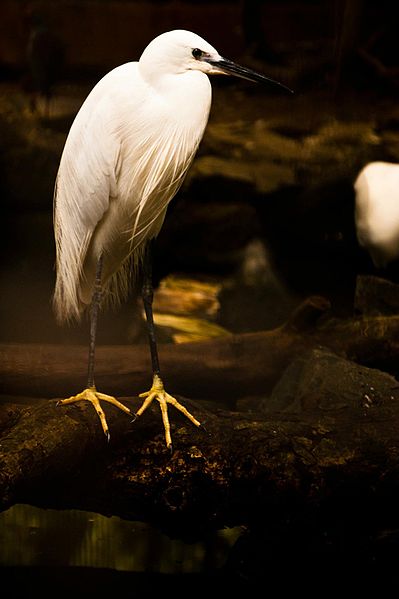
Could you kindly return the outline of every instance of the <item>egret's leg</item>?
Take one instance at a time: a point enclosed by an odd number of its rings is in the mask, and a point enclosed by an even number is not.
[[[146,317],[153,374],[152,388],[148,391],[140,394],[140,397],[145,398],[141,406],[134,416],[140,417],[155,398],[159,402],[164,426],[166,444],[169,449],[172,449],[172,443],[168,413],[168,404],[172,405],[186,416],[195,426],[200,427],[201,423],[193,417],[191,413],[173,397],[166,392],[160,374],[159,360],[156,340],[152,306],[153,300],[152,271],[151,248],[149,243],[146,249],[143,264],[143,277],[142,296]]]
[[[90,336],[88,362],[88,366],[87,387],[80,393],[58,402],[61,406],[83,400],[89,401],[95,409],[100,419],[103,431],[109,441],[110,436],[105,414],[100,404],[100,400],[109,402],[130,415],[131,411],[114,397],[98,392],[95,386],[94,379],[95,351],[98,315],[102,294],[102,289],[101,278],[103,258],[100,256],[97,266],[95,284],[91,305],[90,318]]]
[[[88,365],[87,384],[87,388],[95,388],[94,377],[95,351],[97,331],[98,314],[102,296],[102,285],[101,281],[103,261],[103,256],[101,255],[98,261],[93,295],[90,310],[90,337],[89,346]]]

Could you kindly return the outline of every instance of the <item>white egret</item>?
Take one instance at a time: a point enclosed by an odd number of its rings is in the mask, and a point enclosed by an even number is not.
[[[197,427],[201,424],[179,402],[165,391],[161,376],[153,324],[151,271],[148,242],[157,235],[162,225],[168,204],[181,185],[204,133],[211,105],[211,87],[208,74],[229,74],[253,81],[279,83],[222,57],[212,46],[196,34],[181,29],[159,35],[147,46],[138,62],[131,62],[113,69],[95,86],[81,107],[71,127],[61,158],[54,194],[54,221],[57,277],[54,298],[55,312],[60,322],[80,317],[85,309],[91,305],[91,320],[87,386],[81,393],[59,402],[63,405],[82,400],[90,401],[96,410],[105,434],[109,438],[108,426],[100,403],[103,399],[130,414],[129,409],[116,399],[97,391],[94,380],[94,357],[98,310],[101,300],[119,302],[127,297],[131,260],[134,266],[143,266],[144,278],[142,293],[147,320],[153,373],[152,388],[139,396],[145,398],[135,417],[140,416],[155,398],[160,403],[167,447],[172,446],[168,413],[168,403],[178,409]]]
[[[383,162],[371,162],[364,167],[359,174],[354,184],[355,192],[355,221],[357,236],[360,245],[368,251],[376,268],[385,267],[389,263],[399,258],[399,164]]]

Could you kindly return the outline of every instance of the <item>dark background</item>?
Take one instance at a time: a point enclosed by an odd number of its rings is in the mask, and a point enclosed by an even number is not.
[[[273,327],[283,321],[301,298],[315,292],[331,299],[333,314],[352,314],[354,285],[358,272],[373,270],[369,257],[357,247],[353,219],[353,182],[360,168],[371,159],[398,159],[398,58],[397,13],[391,2],[352,1],[296,2],[121,2],[96,1],[24,2],[4,0],[0,8],[0,72],[2,76],[0,107],[0,189],[3,217],[1,248],[0,339],[4,341],[57,342],[87,342],[87,323],[61,329],[55,325],[51,307],[55,260],[52,230],[52,193],[59,159],[68,129],[80,105],[95,82],[112,67],[130,60],[137,60],[146,44],[156,35],[171,28],[190,28],[216,46],[220,53],[278,79],[296,90],[293,97],[276,88],[223,78],[213,78],[214,99],[209,126],[185,186],[171,204],[165,224],[158,241],[155,260],[155,283],[172,273],[222,284],[217,322],[233,332]],[[99,341],[123,343],[139,340],[142,330],[134,294],[131,301],[115,314],[102,316]],[[249,281],[241,275],[250,269]],[[161,340],[171,338],[160,331]]]
[[[395,2],[358,0],[217,2],[75,0],[31,2],[3,0],[0,5],[0,193],[2,233],[0,239],[0,343],[87,343],[87,322],[61,328],[56,325],[51,307],[55,258],[52,227],[52,195],[60,154],[75,113],[95,82],[115,65],[138,59],[145,45],[162,31],[178,28],[192,29],[216,47],[221,54],[278,79],[295,90],[294,96],[244,81],[213,78],[214,97],[209,125],[185,185],[171,204],[155,250],[155,280],[157,284],[172,274],[220,286],[218,311],[211,320],[233,332],[267,329],[282,323],[301,299],[313,293],[329,297],[332,317],[351,317],[355,310],[353,301],[357,275],[376,272],[367,253],[359,248],[355,235],[353,183],[360,169],[371,160],[399,161],[399,24]],[[263,536],[246,550],[246,537],[230,556],[230,569],[243,573],[243,590],[248,579],[263,580],[265,563],[275,579],[295,588],[295,574],[301,576],[302,588],[311,593],[314,572],[323,562],[325,579],[316,581],[324,594],[333,582],[346,589],[340,558],[342,553],[349,572],[355,561],[357,573],[362,571],[359,535],[351,546],[339,539],[349,539],[337,522],[336,542],[320,556],[320,545],[301,556],[308,531],[300,529],[297,546],[278,532],[274,544],[266,545]],[[73,590],[85,583],[90,589],[113,588],[108,576],[71,571],[68,543],[79,543],[92,524],[88,515],[80,526],[48,514],[41,519],[29,508],[4,515],[3,530],[9,532],[10,553],[6,565],[14,564],[17,539],[26,541],[25,560],[30,550],[35,551],[34,534],[40,539],[38,546],[55,548],[51,558],[62,570],[44,568],[32,575],[41,592],[51,580],[59,591],[69,579]],[[128,303],[115,313],[105,314],[100,319],[99,343],[129,343],[144,339],[142,319],[134,290]],[[99,531],[88,551],[92,557],[101,542],[117,554],[120,540],[128,536],[121,523],[113,524],[107,534]],[[397,561],[397,534],[394,530],[378,559],[382,571],[395,570]],[[148,543],[148,564],[155,553],[170,554],[170,544],[163,549],[159,537]],[[203,561],[210,569],[212,539],[205,544]],[[172,331],[159,327],[160,340],[172,340]],[[17,568],[6,573],[15,585],[22,572]],[[201,592],[212,588],[213,580],[202,579]],[[131,542],[124,541],[121,559],[132,550]],[[394,264],[384,275],[397,279]],[[31,563],[41,565],[42,549]],[[128,579],[131,591],[138,582],[137,577]],[[360,579],[352,573],[351,581],[356,589]],[[147,585],[147,577],[140,588],[144,595]],[[137,539],[137,530],[127,532]]]

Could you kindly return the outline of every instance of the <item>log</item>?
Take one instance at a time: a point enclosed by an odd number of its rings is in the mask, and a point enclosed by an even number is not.
[[[318,320],[329,307],[328,301],[315,295],[300,305],[286,324],[280,328],[270,331],[225,337],[213,341],[179,344],[160,344],[159,350],[165,384],[172,392],[195,398],[236,398],[240,395],[258,393],[260,389],[270,388],[291,359],[309,343],[303,332],[313,330]],[[86,375],[87,347],[25,344],[1,344],[0,349],[0,393],[44,397],[59,397],[68,396],[84,388]],[[145,391],[151,384],[151,365],[147,346],[98,346],[96,350],[96,383],[99,390],[116,395],[126,395],[130,390],[132,394]]]
[[[18,412],[17,421],[14,415],[0,437],[0,507],[4,509],[17,502],[47,507],[83,509],[133,520],[146,520],[177,537],[200,536],[225,526],[245,525],[253,529],[294,518],[324,518],[331,523],[340,511],[340,523],[361,518],[364,531],[395,521],[399,496],[399,454],[397,450],[399,423],[399,394],[393,398],[381,393],[377,381],[373,385],[380,400],[368,408],[357,402],[349,402],[346,408],[332,406],[330,410],[313,402],[303,401],[301,411],[274,411],[267,414],[235,412],[196,405],[192,409],[206,426],[207,433],[195,428],[177,413],[171,414],[174,451],[172,455],[165,447],[160,416],[155,408],[133,424],[123,412],[107,408],[112,440],[107,443],[91,407],[83,404],[57,408],[56,401],[42,400],[35,405],[13,408]],[[127,405],[134,407],[136,401],[124,398]]]
[[[284,325],[273,330],[229,336],[210,341],[179,344],[160,344],[160,355],[163,374],[166,385],[171,392],[199,399],[218,399],[233,408],[236,399],[243,396],[269,392],[291,360],[305,350],[318,345],[323,345],[363,365],[380,368],[395,375],[398,371],[399,357],[399,316],[363,316],[346,320],[326,320],[324,324],[319,324],[329,307],[327,299],[315,296],[302,303]],[[0,394],[25,395],[32,397],[65,397],[81,390],[85,385],[87,354],[87,347],[31,344],[0,344]],[[120,345],[116,346],[98,346],[96,354],[96,382],[99,390],[116,395],[136,394],[150,387],[151,369],[148,347],[144,345]]]

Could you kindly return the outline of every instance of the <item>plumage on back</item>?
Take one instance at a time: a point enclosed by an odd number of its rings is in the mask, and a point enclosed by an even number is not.
[[[57,279],[54,297],[54,304],[57,318],[61,321],[79,317],[92,298],[96,266],[101,253],[103,257],[102,284],[109,301],[119,302],[128,293],[129,257],[139,261],[145,242],[159,234],[167,206],[181,185],[201,140],[208,118],[211,100],[211,89],[208,77],[203,72],[192,70],[171,71],[169,61],[153,75],[150,44],[139,63],[129,63],[116,68],[105,76],[93,89],[79,111],[69,133],[62,156],[57,178],[54,202],[54,221],[57,255]]]

